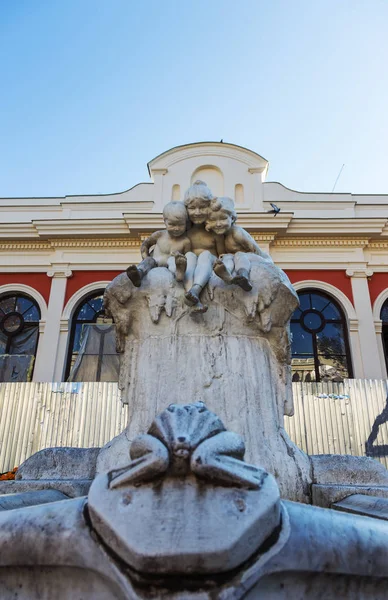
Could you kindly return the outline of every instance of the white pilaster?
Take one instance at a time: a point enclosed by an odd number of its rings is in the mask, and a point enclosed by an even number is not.
[[[263,212],[263,180],[265,169],[265,167],[259,167],[257,168],[249,168],[248,171],[252,176],[254,181],[253,188],[253,203],[250,209],[255,212]]]
[[[388,378],[388,374],[386,365],[385,354],[383,343],[382,334],[382,326],[383,324],[381,320],[375,320],[375,327],[376,339],[379,351],[382,374],[383,378]]]
[[[376,335],[368,284],[368,277],[373,276],[373,271],[366,269],[348,269],[346,272],[347,276],[351,278],[351,283],[355,309],[358,321],[360,352],[362,360],[363,375],[358,374],[355,376],[371,379],[379,379],[383,378],[380,356]]]
[[[170,201],[171,197],[164,197],[165,190],[164,189],[164,175],[166,175],[168,171],[167,169],[153,169],[152,174],[154,182],[154,186],[153,197],[154,201],[153,212],[162,212],[165,204]]]
[[[47,275],[52,278],[52,282],[43,339],[39,345],[33,377],[33,381],[40,382],[50,382],[54,380],[55,369],[57,360],[60,330],[60,324],[63,308],[66,290],[67,280],[72,274],[71,270],[62,267],[48,271]]]

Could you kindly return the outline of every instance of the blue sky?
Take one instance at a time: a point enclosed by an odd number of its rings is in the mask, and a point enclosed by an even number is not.
[[[306,191],[331,191],[342,164],[346,163],[335,191],[359,193],[388,193],[388,1],[379,0],[163,0],[0,0],[0,196],[55,196],[117,192],[149,179],[145,163],[160,153],[176,145],[205,140],[227,141],[253,149],[271,162],[268,180],[279,181],[290,188]]]

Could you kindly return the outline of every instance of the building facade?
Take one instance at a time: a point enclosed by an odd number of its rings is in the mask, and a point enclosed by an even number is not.
[[[114,327],[102,316],[102,293],[107,284],[130,264],[140,260],[140,244],[152,231],[163,227],[162,208],[168,201],[182,199],[185,189],[196,179],[205,180],[215,195],[234,197],[240,225],[247,229],[260,245],[287,274],[300,295],[301,307],[293,314],[292,325],[293,381],[339,380],[349,378],[387,378],[388,334],[388,196],[296,192],[279,183],[266,181],[269,162],[255,152],[232,144],[205,142],[171,148],[148,163],[150,182],[138,184],[126,191],[107,195],[0,199],[0,381],[17,381],[114,380],[119,366],[112,342]],[[281,209],[274,217],[271,202]]]

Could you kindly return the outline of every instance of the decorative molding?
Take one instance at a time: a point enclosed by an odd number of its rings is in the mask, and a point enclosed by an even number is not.
[[[60,332],[68,332],[69,330],[69,319],[65,318],[61,318],[60,321]]]
[[[141,243],[141,237],[123,237],[121,238],[95,238],[87,239],[89,238],[75,239],[50,239],[49,242],[53,248],[100,248],[123,247],[140,247]]]
[[[63,269],[57,268],[53,268],[55,269],[47,271],[47,276],[51,278],[68,278],[72,277],[73,274],[71,270],[67,268],[61,268]]]
[[[0,241],[0,251],[14,251],[37,250],[51,250],[52,246],[50,242],[38,241],[27,241],[29,242],[21,241]]]
[[[248,172],[251,174],[259,174],[263,173],[266,169],[268,167],[264,166],[262,167],[260,167],[248,168]]]
[[[274,247],[326,247],[356,247],[363,248],[367,246],[369,240],[366,238],[345,238],[339,239],[337,238],[323,237],[304,238],[306,237],[297,237],[277,238],[274,243]]]
[[[252,232],[251,230],[250,234],[256,242],[263,242],[272,243],[275,239],[278,233],[274,232],[263,233],[257,232]]]
[[[365,268],[366,269],[354,269],[350,268],[346,270],[346,275],[350,278],[363,278],[361,279],[372,277],[373,273],[374,273],[373,270]]]
[[[380,335],[382,334],[382,330],[383,322],[380,320],[375,320],[374,323],[375,330],[376,334]]]
[[[293,219],[288,231],[292,234],[303,234],[310,235],[316,233],[319,235],[325,234],[333,236],[334,232],[338,235],[351,235],[360,234],[364,236],[381,235],[384,229],[386,219],[381,217],[375,218],[361,218],[357,217],[349,218],[329,218],[325,219],[309,218],[303,218],[299,217]]]
[[[359,323],[358,319],[349,319],[349,323],[348,321],[349,327],[349,332],[358,332],[359,330]]]
[[[377,240],[373,239],[375,240],[371,240],[369,244],[368,249],[373,250],[377,249],[381,249],[387,251],[388,249],[388,240]]]
[[[186,146],[186,147],[179,146],[171,149],[152,159],[148,164],[149,172],[153,172],[158,168],[153,165],[163,165],[166,169],[179,162],[192,158],[213,156],[217,159],[225,157],[232,159],[245,164],[253,168],[257,167],[261,163],[267,171],[268,165],[268,161],[256,153],[248,149],[228,143],[206,142]]]

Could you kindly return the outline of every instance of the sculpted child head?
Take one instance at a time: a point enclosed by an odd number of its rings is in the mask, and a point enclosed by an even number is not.
[[[210,203],[213,198],[212,193],[204,181],[198,180],[187,189],[184,198],[184,202],[187,208],[188,215],[191,222],[196,225],[205,223],[208,214]]]
[[[176,201],[172,201],[165,205],[163,212],[163,217],[166,228],[169,234],[174,237],[178,237],[182,236],[185,232],[187,228],[187,211],[185,206],[183,202]]]
[[[237,215],[234,206],[234,202],[231,198],[225,197],[213,198],[210,204],[210,208],[206,222],[206,230],[211,231],[217,234],[222,235],[226,233],[233,225],[237,219]]]

